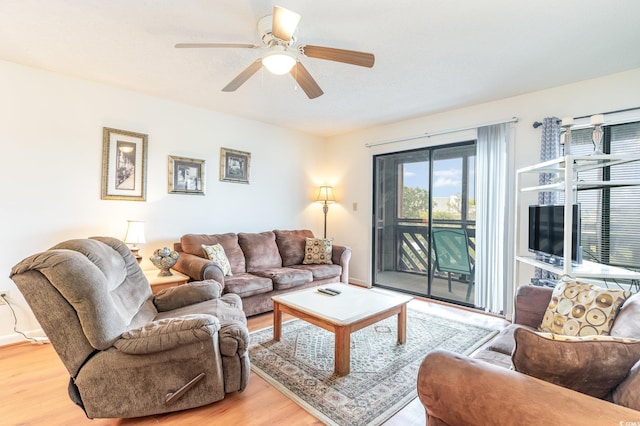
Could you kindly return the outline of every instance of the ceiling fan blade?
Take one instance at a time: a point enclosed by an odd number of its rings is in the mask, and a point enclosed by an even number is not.
[[[301,18],[301,16],[295,12],[279,6],[274,6],[273,11],[272,34],[277,38],[286,41],[290,41],[296,29]]]
[[[375,60],[375,56],[370,53],[334,48],[310,45],[299,46],[299,50],[307,57],[334,61],[371,68],[374,64]]]
[[[179,43],[175,44],[175,48],[257,48],[261,46],[255,45],[256,44],[237,43]]]
[[[297,62],[293,69],[290,72],[290,73],[309,98],[309,99],[313,99],[320,96],[324,93],[317,83],[313,78],[305,67],[299,62]]]
[[[261,60],[257,60],[244,70],[226,86],[221,91],[227,92],[231,92],[236,90],[250,78],[254,74],[259,70],[262,66]]]

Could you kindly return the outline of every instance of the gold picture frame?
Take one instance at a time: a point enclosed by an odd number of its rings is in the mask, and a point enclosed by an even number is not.
[[[205,195],[205,160],[174,156],[168,155],[168,174],[169,178],[168,185],[168,193]]]
[[[146,201],[146,171],[148,135],[128,131],[104,127],[103,132],[102,184],[101,199],[107,200]]]
[[[249,184],[249,180],[251,156],[249,152],[240,151],[226,148],[221,148],[220,157],[220,180],[230,182]]]

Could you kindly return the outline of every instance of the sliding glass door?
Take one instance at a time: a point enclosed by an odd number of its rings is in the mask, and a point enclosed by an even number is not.
[[[374,285],[434,298],[473,306],[473,266],[475,250],[475,141],[465,143],[374,156],[374,214],[373,281]]]

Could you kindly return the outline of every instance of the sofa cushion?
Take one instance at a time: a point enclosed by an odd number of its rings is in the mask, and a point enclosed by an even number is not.
[[[238,233],[238,241],[244,253],[246,262],[246,272],[251,272],[264,270],[270,268],[282,267],[282,260],[275,239],[275,234],[271,231],[259,233]]]
[[[616,316],[614,323],[610,331],[610,335],[620,337],[626,337],[640,340],[640,293],[636,293],[625,301],[620,310]]]
[[[313,281],[313,276],[310,271],[291,268],[286,268],[272,268],[261,271],[252,272],[254,274],[263,277],[269,278],[273,282],[274,290],[279,290],[291,288],[300,285],[308,283]]]
[[[584,337],[566,336],[535,332],[524,328],[519,328],[514,331],[516,347],[512,356],[513,365],[516,371],[599,398],[606,398],[610,393],[627,375],[632,367],[640,358],[640,341],[632,339],[624,339],[607,336],[588,336]]]
[[[232,274],[231,267],[229,261],[223,248],[221,244],[209,245],[202,244],[202,248],[209,259],[219,266],[225,276],[231,276]]]
[[[614,403],[640,411],[640,392],[637,390],[640,389],[640,360],[632,368],[626,379],[615,388],[612,395],[612,399]]]
[[[481,360],[485,362],[505,368],[510,369],[512,368],[511,356],[509,353],[508,355],[503,353],[488,349],[481,349],[474,353],[473,352],[472,358],[477,360]]]
[[[316,265],[294,265],[290,266],[291,268],[298,269],[306,270],[311,272],[314,280],[320,280],[332,278],[340,276],[342,272],[342,266],[335,264],[320,264]]]
[[[261,277],[248,273],[242,273],[238,274],[234,274],[233,276],[225,278],[225,285],[224,292],[236,294],[242,298],[248,297],[257,294],[265,293],[273,291],[273,283],[269,278]]]
[[[507,355],[510,357],[515,347],[514,333],[516,328],[523,327],[520,325],[516,324],[512,324],[501,330],[499,334],[484,347],[488,350],[493,351]]]
[[[311,238],[306,238],[305,243],[305,256],[302,264],[332,264],[332,247],[333,239]]]
[[[274,230],[276,241],[282,260],[282,266],[284,267],[302,264],[305,254],[305,250],[306,238],[313,238],[313,233],[309,230],[295,230],[291,231],[283,230]]]
[[[211,235],[199,234],[187,234],[181,237],[180,243],[183,251],[206,259],[206,256],[202,249],[202,245],[210,245],[221,244],[230,263],[232,274],[246,272],[244,253],[238,243],[238,236],[234,233],[226,233],[224,234],[215,234]]]
[[[555,288],[539,329],[540,331],[566,335],[580,336],[595,335],[608,335],[618,309],[630,294],[629,291],[604,289],[591,284],[575,281],[559,282]]]

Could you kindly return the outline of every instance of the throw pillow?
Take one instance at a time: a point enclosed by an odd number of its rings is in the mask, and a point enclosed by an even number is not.
[[[559,283],[555,288],[539,329],[539,331],[574,336],[601,335],[608,335],[619,307],[630,295],[629,291],[604,289],[591,284],[575,281],[565,281]]]
[[[631,368],[640,358],[640,341],[609,336],[589,336],[585,337],[561,336],[548,333],[540,333],[523,328],[517,328],[514,333],[516,344],[512,357],[513,365],[516,371],[583,393],[599,398],[606,398],[616,386],[624,380]]]
[[[202,244],[202,247],[204,250],[207,257],[219,266],[223,272],[224,276],[232,276],[231,267],[228,259],[226,255],[223,247],[219,244],[211,245],[211,246]]]
[[[305,246],[305,256],[302,264],[332,264],[332,245],[333,239],[309,238],[307,236]]]

